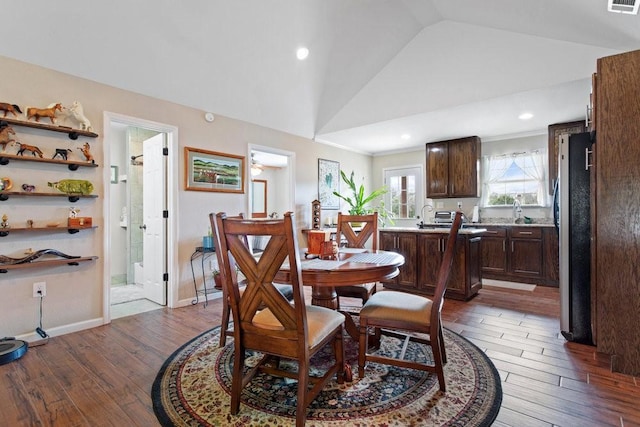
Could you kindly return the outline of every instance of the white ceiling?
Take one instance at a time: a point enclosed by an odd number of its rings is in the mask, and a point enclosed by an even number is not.
[[[487,140],[546,132],[548,124],[583,118],[597,58],[640,48],[640,16],[607,13],[606,0],[220,0],[193,0],[185,3],[171,0],[113,0],[105,3],[69,0],[62,3],[13,1],[3,9],[3,37],[0,54],[102,83],[347,148],[373,154],[422,146],[425,142],[474,135]],[[308,60],[297,61],[294,50],[303,44],[311,50]],[[516,117],[526,110],[536,115],[525,122]],[[412,135],[407,141],[400,138],[404,133]]]

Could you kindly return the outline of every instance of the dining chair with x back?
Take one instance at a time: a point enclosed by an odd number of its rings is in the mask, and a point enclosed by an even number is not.
[[[239,413],[242,390],[259,371],[271,375],[296,379],[298,383],[296,415],[296,427],[304,426],[308,406],[335,375],[339,384],[344,381],[344,354],[343,341],[344,315],[328,308],[306,305],[300,263],[300,256],[293,212],[285,213],[284,219],[251,219],[229,218],[223,213],[216,214],[214,222],[224,271],[223,279],[229,295],[233,320],[234,361],[232,376],[230,413],[235,415]],[[327,345],[332,345],[334,354],[334,362],[319,376],[310,376],[310,358]],[[284,263],[288,265],[294,301],[290,302],[274,287],[273,279]],[[259,259],[254,256],[247,243],[247,236],[268,236],[269,240]],[[279,370],[279,358],[285,358],[297,361],[298,367],[297,372]],[[260,361],[250,368],[245,370],[245,361],[249,351],[262,354]],[[236,266],[245,278],[246,289],[240,294]]]
[[[378,212],[365,215],[346,215],[339,212],[336,233],[336,240],[339,244],[345,244],[349,248],[365,248],[369,240],[371,243],[371,249],[378,250]],[[359,298],[363,306],[376,291],[377,283],[366,283],[361,284],[348,286],[341,286],[336,288],[336,293],[338,297],[338,309],[340,309],[340,297]]]
[[[358,371],[360,378],[364,378],[366,362],[374,362],[427,371],[436,373],[441,391],[446,391],[443,365],[447,363],[441,315],[445,292],[452,267],[457,244],[458,233],[462,222],[462,213],[458,211],[449,232],[445,251],[439,268],[435,292],[432,298],[396,291],[381,291],[370,298],[360,312],[360,321]],[[397,358],[383,356],[369,351],[368,347],[369,337],[369,328],[374,328],[374,334],[378,341],[382,333],[405,340]],[[431,346],[433,357],[433,364],[404,359],[409,340]]]

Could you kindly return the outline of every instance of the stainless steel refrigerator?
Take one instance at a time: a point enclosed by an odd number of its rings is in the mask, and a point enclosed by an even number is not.
[[[580,133],[571,135],[565,134],[560,137],[558,163],[558,179],[555,186],[554,197],[554,220],[559,233],[560,275],[560,327],[562,335],[569,341],[593,345],[591,321],[591,288],[590,247],[591,237],[590,214],[590,163],[592,146],[595,141],[590,133]]]

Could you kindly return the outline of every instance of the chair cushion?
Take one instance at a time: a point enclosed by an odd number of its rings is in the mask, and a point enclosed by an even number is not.
[[[425,327],[429,327],[432,302],[430,299],[424,297],[401,292],[391,291],[383,291],[377,293],[370,297],[360,312],[360,317],[369,319],[375,321],[375,319],[392,319]]]
[[[313,347],[321,341],[337,327],[344,322],[345,316],[341,313],[327,308],[315,306],[306,306],[308,331],[308,340],[309,348]],[[257,327],[272,330],[284,330],[283,326],[272,313],[268,308],[257,313],[253,319],[253,325]]]
[[[293,300],[293,288],[292,286],[288,284],[284,284],[274,283],[274,287],[289,301]]]

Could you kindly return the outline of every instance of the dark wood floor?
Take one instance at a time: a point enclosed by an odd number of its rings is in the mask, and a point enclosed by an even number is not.
[[[201,305],[172,310],[162,309],[116,320],[110,325],[50,339],[46,345],[31,348],[23,358],[0,367],[0,426],[153,426],[158,425],[152,409],[150,389],[157,372],[166,358],[183,343],[219,322],[220,300],[205,308]],[[471,340],[488,354],[501,374],[504,397],[495,426],[640,426],[640,379],[610,372],[605,358],[597,354],[594,347],[567,343],[559,335],[559,306],[557,289],[538,287],[534,292],[486,288],[470,302],[446,301],[443,315],[446,326]]]

